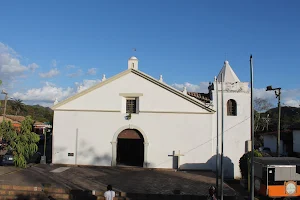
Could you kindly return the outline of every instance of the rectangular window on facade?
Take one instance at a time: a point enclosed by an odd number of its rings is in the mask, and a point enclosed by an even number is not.
[[[137,99],[135,98],[127,98],[126,101],[126,113],[137,113]]]

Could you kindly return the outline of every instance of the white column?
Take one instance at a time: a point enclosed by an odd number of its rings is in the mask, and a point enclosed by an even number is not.
[[[111,166],[116,166],[116,162],[117,152],[117,142],[111,142],[112,146],[112,157]]]
[[[149,143],[145,142],[144,143],[144,160],[143,167],[146,168],[148,167],[148,161],[147,157],[148,151],[148,147]]]

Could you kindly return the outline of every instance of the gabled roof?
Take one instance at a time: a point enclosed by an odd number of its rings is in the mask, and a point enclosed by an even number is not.
[[[129,69],[127,70],[122,72],[112,77],[93,86],[81,92],[62,101],[53,106],[51,109],[54,110],[63,105],[84,95],[111,82],[120,78],[126,75],[127,74],[132,73],[137,75],[171,92],[192,103],[208,111],[209,112],[215,112],[214,110],[208,107],[202,102],[188,95],[183,94],[182,92],[164,83],[159,81],[152,77],[138,70],[133,69]]]
[[[226,60],[224,63],[223,67],[219,73],[218,77],[217,75],[217,79],[220,83],[222,80],[222,74],[224,74],[224,82],[229,82],[231,83],[240,82],[239,78],[237,76],[229,64],[230,63]]]

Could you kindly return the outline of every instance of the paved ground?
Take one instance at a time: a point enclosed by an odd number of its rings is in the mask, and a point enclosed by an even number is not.
[[[245,187],[244,189],[242,185],[241,185],[239,180],[231,180],[226,182],[229,186],[235,190],[238,196],[249,196],[249,194],[247,190],[245,190]]]
[[[17,168],[9,166],[3,167],[4,166],[0,166],[0,175],[1,175],[13,172],[19,170]]]
[[[172,194],[175,189],[179,189],[183,194],[206,195],[210,186],[215,184],[215,179],[213,173],[207,172],[190,173],[186,172],[178,172],[166,170],[152,170],[140,168],[116,167],[81,167],[59,168],[66,166],[48,165],[37,165],[29,168],[11,173],[5,174],[5,171],[13,170],[13,168],[5,167],[0,167],[0,183],[10,184],[38,186],[45,184],[55,187],[62,187],[72,189],[79,189],[105,191],[107,184],[112,184],[115,190],[130,193],[164,194]],[[235,191],[226,184],[224,186],[224,195],[229,196],[235,195]],[[54,170],[58,171],[55,173],[50,171]]]

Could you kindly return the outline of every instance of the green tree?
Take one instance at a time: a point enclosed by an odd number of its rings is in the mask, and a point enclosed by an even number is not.
[[[15,166],[23,168],[25,168],[27,164],[27,160],[38,150],[37,142],[38,143],[40,139],[38,135],[36,133],[32,132],[32,129],[33,121],[30,116],[28,116],[22,121],[20,130],[15,130],[12,125],[11,122],[3,121],[0,125],[0,134],[7,143],[8,144],[7,149],[7,150],[11,150],[13,152],[14,158]]]
[[[0,87],[2,84],[2,80],[0,80]],[[1,106],[1,100],[0,102],[0,108]]]
[[[254,131],[257,132],[261,131],[268,130],[269,121],[270,119],[268,115],[264,113],[268,110],[274,106],[268,101],[268,100],[260,98],[255,98],[254,101],[254,108],[255,112],[254,119]]]
[[[20,99],[16,99],[12,101],[12,105],[11,105],[13,110],[15,111],[15,115],[18,115],[20,112],[25,110],[25,106],[22,100]]]
[[[248,178],[248,166],[251,160],[251,151],[250,151],[246,153],[240,158],[239,162],[239,166],[242,177],[246,179]],[[263,156],[258,150],[254,150],[254,157],[261,157]]]

